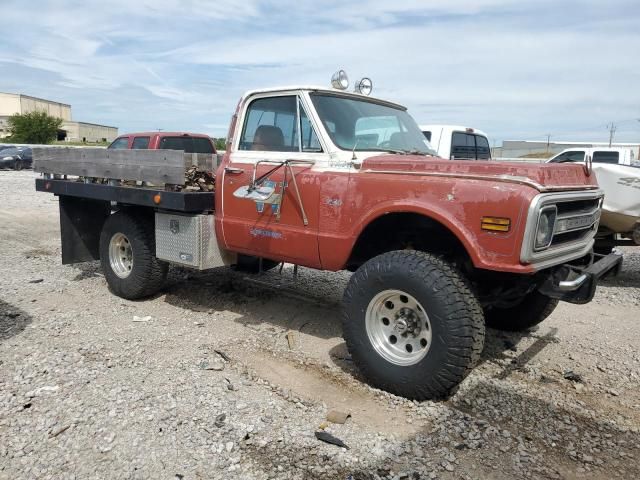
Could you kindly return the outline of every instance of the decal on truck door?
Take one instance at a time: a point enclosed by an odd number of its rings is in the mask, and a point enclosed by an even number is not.
[[[282,233],[276,231],[259,228],[251,228],[249,232],[252,236],[257,237],[263,237],[276,239],[280,239],[283,237]]]
[[[277,189],[279,185],[283,191],[286,187],[288,183],[279,182],[275,182],[267,179],[261,184],[265,187]],[[279,203],[270,203],[271,214],[274,215],[278,213],[280,207]],[[258,213],[263,213],[265,208],[265,202],[256,202],[256,209]]]

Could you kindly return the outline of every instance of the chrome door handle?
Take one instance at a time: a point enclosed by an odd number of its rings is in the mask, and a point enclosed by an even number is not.
[[[224,168],[225,173],[234,174],[240,174],[244,173],[244,169],[239,168],[229,167],[228,166]]]

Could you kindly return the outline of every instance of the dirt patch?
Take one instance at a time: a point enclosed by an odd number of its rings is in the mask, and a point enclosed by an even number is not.
[[[44,248],[34,248],[24,251],[23,254],[26,258],[36,258],[42,256],[50,256],[56,253],[52,251]]]
[[[425,425],[411,424],[407,423],[407,417],[401,409],[391,409],[382,402],[377,400],[371,392],[358,388],[352,384],[347,384],[320,370],[321,367],[312,366],[296,365],[291,361],[262,352],[257,352],[254,356],[243,358],[243,363],[251,369],[260,377],[280,387],[291,390],[300,397],[313,402],[322,402],[330,409],[337,409],[351,414],[351,421],[369,430],[383,432],[407,438],[424,429]]]

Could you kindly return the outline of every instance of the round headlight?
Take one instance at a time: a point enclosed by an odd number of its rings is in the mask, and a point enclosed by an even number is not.
[[[540,212],[536,233],[534,246],[536,250],[541,250],[549,247],[552,242],[557,212],[557,208],[554,206],[546,207]]]
[[[370,78],[366,77],[364,77],[356,82],[355,87],[355,91],[363,95],[370,95],[370,94],[372,90],[372,82]]]
[[[346,90],[349,85],[348,76],[344,70],[340,70],[333,74],[331,81],[331,84],[333,88],[341,90]]]

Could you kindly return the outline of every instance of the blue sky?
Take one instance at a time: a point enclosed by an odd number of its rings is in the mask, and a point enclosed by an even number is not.
[[[224,137],[228,121],[240,95],[247,89],[290,84],[327,84],[332,72],[343,67],[353,79],[364,74],[374,80],[374,95],[405,104],[419,123],[456,123],[482,128],[498,144],[505,139],[545,139],[548,132],[554,140],[607,141],[607,123],[617,122],[616,141],[640,141],[640,4],[635,0],[584,1],[514,0],[305,1],[106,0],[102,1],[0,0],[0,17],[4,26],[0,35],[0,91],[22,93],[73,104],[73,119],[118,126],[121,132],[162,129],[196,131]]]

